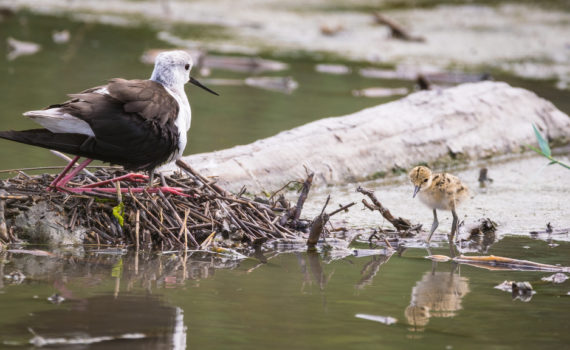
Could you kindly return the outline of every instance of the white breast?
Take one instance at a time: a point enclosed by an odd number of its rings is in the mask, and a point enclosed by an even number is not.
[[[191,111],[189,103],[186,95],[182,87],[182,92],[175,91],[165,87],[167,91],[177,102],[179,107],[179,112],[175,124],[178,130],[179,136],[178,149],[177,153],[168,161],[173,161],[179,159],[182,155],[185,149],[187,142],[187,133],[190,128],[191,122]]]

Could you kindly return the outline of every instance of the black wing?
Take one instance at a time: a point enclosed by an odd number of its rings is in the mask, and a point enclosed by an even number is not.
[[[108,94],[94,92],[103,87],[90,89],[78,94],[70,95],[73,99],[62,104],[49,107],[61,107],[63,111],[87,122],[93,130],[95,137],[89,137],[80,146],[81,155],[91,158],[122,165],[129,169],[151,169],[166,162],[172,154],[177,150],[179,137],[175,123],[179,110],[178,103],[166,90],[161,84],[148,80],[134,80],[112,79],[106,87]]]

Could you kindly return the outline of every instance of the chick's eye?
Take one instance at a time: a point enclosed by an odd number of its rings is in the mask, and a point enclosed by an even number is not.
[[[189,64],[186,64],[185,67],[186,70],[189,70],[190,66]]]
[[[428,179],[424,179],[423,183],[424,181],[424,183],[428,181]]]

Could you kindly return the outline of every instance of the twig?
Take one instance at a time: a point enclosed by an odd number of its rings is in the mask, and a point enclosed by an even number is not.
[[[374,205],[368,204],[363,198],[363,203],[368,209],[373,210],[378,210],[386,220],[387,220],[399,231],[406,231],[413,227],[410,221],[406,219],[401,217],[395,218],[393,216],[387,208],[383,207],[374,194],[372,190],[365,189],[359,186],[357,189],[357,191],[369,197]]]

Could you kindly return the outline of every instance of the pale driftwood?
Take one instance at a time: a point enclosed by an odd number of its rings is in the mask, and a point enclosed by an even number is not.
[[[512,87],[504,82],[485,82],[464,84],[451,89],[417,92],[397,101],[363,110],[347,116],[322,119],[246,145],[220,151],[189,156],[183,159],[202,174],[218,177],[218,183],[228,190],[237,191],[244,185],[250,192],[278,188],[293,178],[304,178],[307,170],[315,172],[314,185],[341,183],[366,179],[379,172],[389,172],[395,168],[408,168],[415,164],[453,158],[477,159],[505,153],[518,152],[526,145],[536,143],[531,124],[535,124],[548,139],[565,143],[570,140],[570,118],[551,103],[526,90]]]

